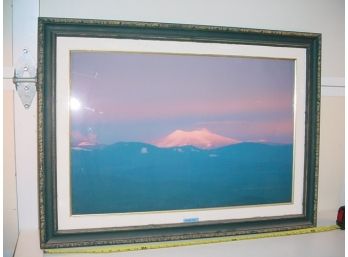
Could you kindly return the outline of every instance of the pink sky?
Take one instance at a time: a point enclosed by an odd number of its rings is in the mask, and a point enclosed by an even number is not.
[[[266,139],[271,142],[292,143],[293,122],[294,62],[289,60],[201,56],[181,56],[158,54],[143,54],[79,52],[72,55],[72,96],[78,99],[83,107],[80,111],[72,112],[72,122],[73,138],[84,140],[93,131],[99,143],[109,144],[121,141],[136,141],[149,142],[165,136],[178,129],[191,130],[206,128],[215,133],[243,141]]]

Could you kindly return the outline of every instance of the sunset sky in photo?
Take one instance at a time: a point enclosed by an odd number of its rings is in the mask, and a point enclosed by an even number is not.
[[[71,133],[73,145],[86,144],[110,144],[118,142],[137,142],[154,143],[176,130],[191,131],[204,129],[218,135],[242,142],[292,143],[293,135],[294,61],[290,60],[251,58],[160,54],[89,52],[72,52],[71,58]]]

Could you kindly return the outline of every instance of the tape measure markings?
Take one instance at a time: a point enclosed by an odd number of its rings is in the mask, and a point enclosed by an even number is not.
[[[178,241],[167,242],[157,243],[137,244],[129,245],[105,246],[96,247],[92,248],[72,248],[50,249],[45,249],[44,252],[51,254],[78,253],[106,253],[119,252],[136,251],[145,250],[166,248],[198,245],[229,242],[256,239],[278,237],[285,236],[306,234],[322,232],[335,230],[339,228],[336,224],[331,226],[326,226],[294,230],[275,232],[245,235],[213,238]]]

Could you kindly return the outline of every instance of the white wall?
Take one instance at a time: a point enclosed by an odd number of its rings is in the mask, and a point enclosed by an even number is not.
[[[16,245],[18,234],[17,206],[16,193],[15,159],[14,136],[14,108],[13,103],[14,95],[13,86],[11,78],[12,77],[11,68],[7,71],[4,70],[3,87],[4,85],[3,98],[3,119],[4,123],[3,128],[3,182],[4,180],[3,189],[3,193],[4,197],[3,202],[3,219],[4,225],[3,229],[4,233],[3,244],[4,250],[3,255],[6,257],[13,256],[14,250]],[[3,65],[6,67],[12,67],[12,9],[10,1],[4,1],[3,5],[4,15],[3,19],[4,21],[4,29],[3,33],[4,37],[4,54]]]
[[[235,27],[274,29],[294,31],[302,31],[323,33],[323,77],[344,77],[344,27],[344,0],[264,0],[260,1],[254,0],[208,0],[204,1],[198,0],[178,0],[174,1],[152,0],[139,1],[135,0],[101,0],[97,1],[91,0],[40,0],[40,16],[49,17],[60,17],[106,19],[130,20],[196,24],[219,25]]]
[[[217,0],[213,1],[183,0],[172,1],[146,0],[140,1],[130,0],[13,0],[13,45],[10,34],[5,37],[4,52],[10,52],[13,46],[14,63],[18,59],[23,48],[29,49],[34,59],[36,58],[36,44],[37,16],[48,17],[88,18],[182,23],[218,25],[240,27],[258,28],[314,32],[322,33],[322,80],[324,86],[344,86],[344,0],[243,0]],[[319,218],[319,224],[333,224],[338,206],[344,204],[344,158],[343,154],[344,122],[343,87],[336,88],[323,87],[321,124],[322,128],[320,149]],[[38,230],[36,140],[36,110],[35,101],[30,110],[24,110],[16,96],[14,100],[16,123],[16,150],[19,229],[23,234]],[[17,251],[17,256],[25,252],[25,247]],[[31,247],[38,247],[37,240],[31,238],[34,242]],[[5,26],[11,26],[9,21]],[[10,59],[9,55],[3,58]],[[12,65],[6,62],[5,66]]]

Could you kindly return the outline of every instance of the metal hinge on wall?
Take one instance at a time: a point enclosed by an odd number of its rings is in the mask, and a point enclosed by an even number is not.
[[[15,68],[14,72],[13,83],[15,84],[16,90],[20,98],[23,105],[24,105],[25,109],[29,109],[31,105],[36,92],[36,82],[37,84],[36,68],[33,60],[28,50],[23,48],[23,53],[19,59]]]

